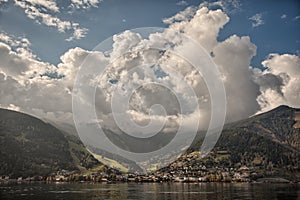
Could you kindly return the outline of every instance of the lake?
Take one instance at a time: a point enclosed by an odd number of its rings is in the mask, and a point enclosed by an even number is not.
[[[106,184],[96,183],[98,184],[86,183],[50,183],[39,183],[6,183],[0,184],[0,199],[28,199],[32,200],[37,199],[102,199],[172,199],[205,199],[209,200],[220,199],[288,199],[286,200],[300,199],[300,184],[277,184],[255,183],[128,183]]]

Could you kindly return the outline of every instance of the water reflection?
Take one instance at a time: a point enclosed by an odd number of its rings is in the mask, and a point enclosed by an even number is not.
[[[74,184],[70,183],[58,184],[32,183],[24,183],[20,184],[14,183],[8,183],[6,184],[0,184],[0,199],[74,199],[173,199],[205,199],[209,200],[220,199],[284,199],[295,200],[300,198],[300,188],[299,184],[260,184],[238,183],[197,183],[193,184],[183,183],[145,183],[139,184],[135,183],[107,184],[102,184],[78,183]]]

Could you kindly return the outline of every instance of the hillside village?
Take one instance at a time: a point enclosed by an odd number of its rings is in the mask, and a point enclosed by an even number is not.
[[[136,173],[122,173],[119,171],[111,168],[105,167],[100,171],[94,172],[79,173],[76,171],[61,170],[48,176],[19,177],[18,179],[9,179],[9,176],[0,176],[0,182],[19,181],[19,182],[24,181],[28,182],[31,181],[58,182],[84,182],[103,183],[126,182],[184,182],[188,183],[203,182],[278,182],[283,183],[298,182],[295,180],[289,180],[276,176],[276,169],[272,169],[266,170],[262,168],[264,167],[259,165],[253,166],[241,166],[237,168],[229,167],[218,167],[211,159],[217,158],[217,160],[223,159],[229,156],[226,151],[218,151],[217,154],[212,153],[207,157],[205,161],[200,161],[199,152],[194,152],[181,156],[180,159],[169,166],[154,172],[150,172],[146,174]],[[264,178],[266,177],[277,177],[275,178]]]
[[[273,110],[229,125],[225,127],[214,149],[206,157],[202,158],[197,150],[201,144],[201,139],[197,139],[186,153],[166,167],[154,170],[145,174],[141,173],[129,173],[108,167],[102,162],[96,159],[83,145],[79,140],[73,137],[64,136],[61,132],[50,125],[30,116],[11,111],[1,110],[3,119],[0,118],[0,125],[4,131],[1,133],[6,142],[1,147],[7,158],[1,160],[0,182],[18,181],[77,182],[104,182],[108,183],[117,182],[221,182],[252,182],[257,181],[280,182],[300,182],[300,165],[299,154],[300,130],[298,126],[300,119],[299,109],[294,109],[283,105]],[[33,132],[27,128],[29,123],[35,128]]]

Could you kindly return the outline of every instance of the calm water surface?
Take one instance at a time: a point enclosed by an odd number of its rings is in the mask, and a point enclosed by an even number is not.
[[[223,199],[275,199],[300,200],[300,184],[260,184],[238,183],[197,183],[193,184],[183,183],[143,183],[139,184],[135,183],[106,184],[72,183],[46,184],[47,183],[8,183],[4,184],[0,184],[0,199],[28,199],[32,200],[39,199],[90,199],[168,199],[208,199],[206,200]]]

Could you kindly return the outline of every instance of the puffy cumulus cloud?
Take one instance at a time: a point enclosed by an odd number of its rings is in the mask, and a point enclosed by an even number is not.
[[[201,122],[199,128],[203,129],[207,128],[210,117],[210,98],[205,82],[198,71],[190,64],[179,56],[172,54],[172,51],[161,52],[151,48],[152,46],[161,49],[166,49],[169,47],[174,50],[178,49],[195,54],[198,49],[192,49],[181,35],[174,34],[174,32],[179,30],[204,46],[209,50],[216,48],[216,52],[221,55],[231,48],[231,53],[223,57],[219,56],[220,62],[231,59],[236,52],[244,51],[245,55],[234,63],[237,69],[239,64],[243,64],[241,71],[249,71],[249,74],[245,73],[245,76],[250,74],[249,65],[250,60],[255,53],[256,48],[247,37],[243,38],[233,37],[227,40],[217,48],[217,43],[216,38],[220,28],[228,21],[228,17],[220,10],[210,11],[206,8],[200,8],[190,20],[177,22],[173,23],[168,30],[162,33],[156,33],[151,35],[148,40],[142,39],[138,34],[127,31],[119,35],[114,37],[113,49],[110,55],[114,62],[111,65],[100,79],[99,87],[106,96],[105,100],[111,103],[113,91],[119,88],[125,93],[129,93],[135,88],[139,86],[143,87],[132,96],[129,107],[135,110],[135,112],[129,112],[132,119],[141,119],[141,114],[150,121],[152,117],[147,114],[152,105],[157,104],[163,105],[165,112],[168,116],[166,126],[164,130],[173,130],[171,125],[179,124],[180,119],[187,119],[181,123],[196,122],[201,118]],[[157,87],[151,87],[151,91],[144,86],[153,82],[158,83],[170,89],[169,91],[160,92]],[[234,94],[239,89],[234,89],[232,93],[234,95],[233,99],[239,95],[240,101],[245,94]],[[224,72],[227,72],[226,67],[231,67],[231,63],[224,63]],[[183,109],[183,113],[181,110],[176,99],[182,103]],[[197,102],[201,105],[201,113],[197,108]],[[172,95],[166,94],[176,94],[176,98],[172,100]],[[116,83],[110,84],[106,84],[112,80]],[[211,38],[211,31],[216,36]],[[235,48],[242,44],[239,50]],[[182,124],[185,128],[189,125]],[[228,81],[228,87],[230,87],[230,81]],[[158,114],[157,119],[161,119]],[[196,97],[191,91],[195,92]],[[230,120],[236,119],[232,117]]]
[[[283,104],[288,105],[294,107],[300,107],[300,60],[299,56],[286,54],[281,55],[277,54],[270,54],[268,58],[261,63],[267,69],[263,71],[257,70],[256,73],[256,81],[260,86],[260,94],[257,99],[262,109],[261,111],[266,111]]]
[[[152,105],[157,103],[164,106],[168,118],[163,118],[158,114],[155,119],[167,119],[165,130],[174,130],[178,126],[180,117],[185,118],[184,123],[191,122],[201,119],[200,128],[206,128],[210,118],[210,97],[204,81],[200,73],[184,60],[168,51],[160,52],[151,49],[152,45],[163,49],[168,46],[174,49],[181,48],[193,55],[195,51],[184,44],[184,40],[173,34],[172,30],[179,31],[194,39],[206,49],[212,56],[214,61],[219,67],[225,87],[227,95],[227,122],[238,120],[252,115],[264,107],[260,101],[265,87],[267,91],[272,88],[279,90],[282,86],[281,78],[276,76],[273,72],[269,72],[274,77],[269,80],[265,80],[264,75],[259,70],[255,69],[250,66],[251,60],[256,53],[256,47],[247,36],[240,37],[236,35],[232,35],[224,41],[218,42],[217,37],[221,28],[229,21],[228,16],[220,10],[210,10],[206,8],[200,8],[195,12],[193,16],[188,14],[173,18],[170,22],[170,27],[165,32],[153,34],[146,40],[142,39],[138,34],[127,31],[119,35],[115,35],[113,47],[110,57],[114,61],[101,78],[98,86],[104,94],[101,101],[108,103],[112,101],[112,95],[115,89],[119,89],[126,93],[130,93],[136,86],[150,84],[154,82],[162,84],[176,93],[176,97],[180,99],[186,104],[187,113],[181,113],[177,108],[176,101],[172,101],[166,90],[163,96],[155,86],[150,90],[144,87],[133,95],[129,103],[129,109],[128,113],[131,119],[135,119],[137,123],[143,123],[153,120],[148,114]],[[106,115],[106,122],[101,121],[108,126],[108,121],[113,121],[112,111],[105,106],[105,111],[101,113]],[[198,97],[196,98],[187,92],[190,85]],[[195,101],[201,105],[201,111],[195,111]],[[267,100],[272,105],[268,109],[274,108],[273,99],[271,98]],[[282,103],[290,104],[286,101],[280,101]],[[274,85],[265,86],[271,83]],[[100,110],[102,106],[97,106]],[[115,126],[115,124],[110,124],[110,126]],[[135,66],[141,66],[136,69]]]
[[[208,8],[204,7],[199,9],[191,19],[187,21],[182,21],[174,23],[170,25],[170,28],[176,30],[183,32],[194,39],[210,52],[212,49],[217,43],[217,37],[220,30],[229,20],[229,18],[225,13],[220,10],[209,10]]]
[[[128,50],[134,46],[136,46],[142,39],[140,35],[134,33],[129,31],[126,31],[119,35],[114,35],[113,38],[114,43],[113,44],[113,50],[111,54],[109,55],[114,59],[115,59],[127,52]]]
[[[194,14],[185,14],[170,21],[170,26],[164,32],[151,34],[147,39],[142,38],[138,33],[127,31],[113,37],[112,50],[107,52],[89,51],[77,47],[69,50],[61,56],[61,62],[56,66],[30,58],[23,56],[10,47],[14,44],[11,39],[3,37],[7,44],[0,43],[0,81],[1,107],[16,109],[55,121],[59,120],[72,123],[72,98],[73,86],[79,67],[88,55],[95,63],[90,63],[89,72],[84,83],[92,87],[97,87],[95,99],[98,121],[102,126],[115,132],[121,131],[114,119],[111,104],[115,99],[119,110],[118,116],[123,116],[123,127],[134,132],[127,119],[131,119],[140,125],[145,125],[151,121],[155,124],[165,123],[162,132],[172,132],[177,130],[180,125],[189,128],[200,119],[199,129],[205,129],[210,121],[211,100],[204,78],[189,62],[172,52],[179,50],[195,57],[199,56],[196,49],[192,49],[188,42],[176,31],[182,33],[202,45],[210,55],[218,67],[227,93],[227,122],[238,120],[252,115],[261,110],[265,111],[281,104],[287,104],[292,106],[299,107],[299,60],[299,56],[273,54],[262,63],[266,68],[265,71],[250,67],[251,59],[256,53],[256,47],[247,36],[232,35],[223,41],[217,41],[219,31],[229,21],[229,17],[221,10],[210,10],[205,7],[185,12]],[[105,65],[105,70],[101,75],[97,74],[97,70]],[[123,96],[130,95],[128,103],[122,100]],[[82,90],[82,98],[87,97],[88,92]],[[114,91],[119,91],[122,95],[118,96],[114,97]],[[164,109],[155,105],[157,104],[163,105]],[[196,109],[198,103],[201,109]],[[183,102],[183,108],[179,103]]]
[[[76,48],[65,53],[62,57],[62,61],[58,66],[54,66],[48,63],[37,60],[35,55],[32,57],[28,57],[21,53],[16,52],[8,45],[0,41],[0,91],[1,97],[0,106],[4,108],[19,110],[39,117],[45,119],[56,121],[59,119],[72,124],[71,98],[71,94],[74,77],[77,70],[82,61],[79,55],[83,53],[83,49]],[[13,41],[7,40],[9,43],[18,44],[18,41]]]
[[[28,80],[29,79],[34,79],[34,78],[43,76],[47,74],[51,74],[54,70],[54,66],[50,65],[50,64],[35,60],[34,58],[28,57],[27,56],[23,54],[19,54],[12,50],[9,46],[5,44],[0,42],[0,71],[2,71],[5,75],[9,76],[16,77],[18,81],[23,82]]]
[[[252,27],[254,28],[262,25],[266,22],[264,22],[262,13],[258,13],[256,14],[249,18],[249,19],[252,23]]]
[[[256,47],[250,40],[249,36],[240,37],[233,35],[224,41],[217,44],[213,50],[214,58],[215,63],[219,66],[225,86],[227,98],[227,119],[230,121],[241,119],[247,117],[253,113],[254,111],[259,109],[259,105],[255,100],[258,94],[258,86],[252,79],[253,72],[250,67],[250,63],[252,58],[256,53]]]
[[[62,76],[69,80],[74,80],[78,69],[81,64],[89,52],[78,47],[71,49],[66,52],[60,57],[61,63],[58,64],[58,68],[57,71],[58,75]]]
[[[38,60],[34,54],[33,57],[28,57],[21,53],[16,52],[7,44],[0,42],[0,93],[1,97],[0,106],[4,108],[12,109],[31,114],[41,118],[56,122],[62,122],[70,124],[73,124],[72,111],[72,93],[74,81],[78,70],[87,55],[97,56],[103,53],[87,51],[77,47],[66,52],[60,57],[61,61],[57,66],[44,62]],[[19,42],[14,40],[11,36],[8,40],[5,36],[7,43],[13,44],[19,44]]]

